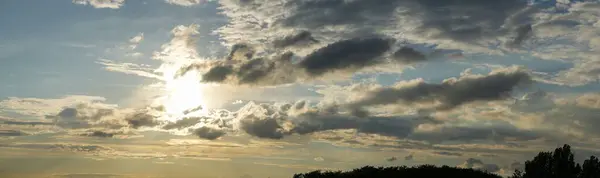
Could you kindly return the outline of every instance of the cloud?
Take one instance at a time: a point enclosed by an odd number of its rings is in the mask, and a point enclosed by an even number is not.
[[[226,134],[225,132],[219,129],[217,129],[209,127],[201,127],[199,128],[194,130],[193,133],[195,135],[199,137],[204,139],[213,140],[217,139],[222,136]]]
[[[484,164],[481,160],[472,158],[470,158],[466,160],[465,161],[463,164],[459,165],[459,167],[468,168],[479,169],[488,172],[495,173],[493,172],[497,172],[501,169],[500,168],[498,165],[494,164]]]
[[[48,121],[40,120],[22,120],[12,119],[0,117],[0,124],[5,125],[11,125],[30,126],[39,126],[39,125],[43,126],[54,125],[54,123]]]
[[[365,106],[385,105],[402,103],[408,105],[423,103],[428,103],[435,106],[438,109],[450,109],[470,102],[499,100],[508,97],[514,88],[523,84],[531,82],[530,76],[519,68],[513,67],[493,71],[487,75],[466,75],[459,78],[452,78],[444,80],[441,84],[429,84],[420,79],[408,81],[403,81],[392,87],[381,87],[373,89],[366,94],[363,98],[353,102],[349,107],[358,108]]]
[[[507,37],[510,31],[523,24],[531,23],[531,14],[539,12],[539,8],[533,8],[524,1],[512,0],[499,2],[491,0],[477,1],[464,1],[452,0],[448,1],[426,0],[387,0],[377,3],[367,0],[359,0],[349,1],[337,0],[324,2],[307,0],[286,0],[275,3],[264,0],[242,1],[226,0],[220,2],[225,15],[231,19],[230,24],[221,28],[217,31],[227,43],[237,43],[243,40],[248,41],[253,44],[284,38],[289,29],[303,30],[310,29],[311,33],[323,36],[327,43],[345,38],[381,33],[419,43],[436,43],[445,48],[461,48],[480,51],[485,50],[492,51],[486,47],[494,44],[498,39]]]
[[[317,157],[313,159],[318,162],[322,162],[326,160],[322,157]]]
[[[130,39],[129,39],[128,43],[129,41],[129,48],[132,50],[136,49],[138,44],[144,39],[144,33],[140,33],[138,34]]]
[[[143,127],[153,127],[158,125],[161,123],[157,119],[158,117],[149,113],[152,111],[145,109],[122,109],[114,107],[108,107],[104,105],[96,103],[84,103],[73,106],[64,108],[57,113],[52,115],[47,115],[46,118],[53,120],[56,125],[63,128],[72,129],[85,128],[100,127],[114,129],[129,127],[136,129]]]
[[[252,59],[255,53],[255,49],[249,45],[248,44],[240,43],[232,46],[232,48],[226,60],[247,60]]]
[[[459,157],[464,155],[460,153],[450,152],[433,152],[433,154],[447,156],[455,156]]]
[[[0,130],[0,136],[25,136],[30,134],[28,134],[18,130]]]
[[[203,3],[207,0],[165,0],[166,3],[182,6],[191,6]]]
[[[242,43],[234,45],[225,61],[208,62],[202,62],[180,67],[176,75],[178,78],[184,75],[188,72],[197,70],[203,72],[203,82],[214,83],[226,83],[238,85],[254,85],[265,86],[287,84],[302,81],[307,81],[314,80],[327,74],[337,72],[344,72],[349,73],[363,69],[372,66],[391,62],[386,60],[387,52],[390,50],[393,40],[385,38],[373,37],[375,38],[355,38],[339,41],[317,49],[295,63],[292,59],[297,56],[293,52],[278,53],[265,57],[255,57],[255,48]],[[414,51],[411,55],[415,56]]]
[[[315,39],[309,31],[300,31],[295,34],[289,35],[279,39],[273,41],[273,46],[276,48],[284,48],[298,46],[307,46],[316,43],[320,42],[319,41]]]
[[[150,78],[162,80],[163,78],[164,77],[158,75],[153,72],[154,69],[153,69],[146,65],[141,64],[127,63],[119,63],[111,60],[105,59],[100,59],[100,60],[95,63],[97,63],[103,65],[105,69],[109,71],[118,72]]]
[[[414,155],[412,153],[404,157],[404,161],[405,160],[409,161],[414,159]]]
[[[102,131],[93,131],[93,132],[85,134],[81,134],[84,136],[95,137],[106,137],[104,138],[108,137],[109,138],[114,136],[114,134],[112,133],[110,133]]]
[[[371,65],[376,64],[378,59],[386,52],[390,49],[392,40],[381,38],[355,38],[353,39],[339,41],[321,48],[306,56],[299,64],[300,68],[304,69],[310,76],[319,76],[324,74],[333,70],[355,68],[359,69]]]
[[[71,152],[90,153],[96,153],[101,152],[112,151],[113,149],[108,147],[97,145],[78,144],[60,143],[11,143],[7,144],[0,144],[0,147],[11,148],[37,149],[43,149],[55,151],[67,151]]]
[[[67,178],[130,178],[135,176],[133,176],[117,174],[96,173],[95,173],[71,173],[67,174],[53,174],[52,177]]]
[[[427,60],[426,56],[424,54],[409,47],[403,47],[394,52],[392,56],[394,60],[399,61],[402,63],[411,64],[411,63],[420,62]]]
[[[85,5],[89,5],[94,7],[95,8],[104,8],[117,9],[124,5],[125,0],[73,0],[72,2],[76,4]]]
[[[168,130],[175,129],[180,129],[190,127],[200,123],[203,118],[199,117],[186,117],[173,122],[168,123],[161,128]],[[211,118],[207,118],[205,119],[209,119]]]
[[[27,98],[9,97],[7,99],[0,101],[0,107],[5,110],[28,116],[41,117],[52,114],[64,107],[76,105],[82,103],[98,103],[98,105],[102,105],[104,107],[113,107],[114,105],[99,104],[107,99],[103,97],[95,96],[73,95],[69,95],[64,97],[56,99]]]
[[[387,159],[386,160],[386,161],[391,162],[393,162],[397,160],[397,158],[395,157],[391,157]]]

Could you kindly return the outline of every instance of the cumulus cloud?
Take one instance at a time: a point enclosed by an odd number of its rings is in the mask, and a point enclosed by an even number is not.
[[[400,37],[419,43],[437,43],[444,47],[455,47],[478,46],[485,48],[500,38],[507,36],[512,29],[531,21],[530,15],[538,9],[532,8],[525,1],[515,0],[498,2],[490,0],[482,1],[460,1],[454,0],[441,2],[434,0],[387,0],[377,3],[366,0],[345,1],[339,0],[323,2],[308,0],[286,0],[275,3],[263,0],[245,1],[226,0],[220,2],[225,14],[231,19],[230,24],[216,31],[229,43],[237,43],[241,40],[247,40],[254,44],[275,39],[281,39],[288,29],[311,29],[311,33],[326,36],[328,40],[338,41],[349,36],[356,36],[383,33]]]
[[[201,138],[210,140],[214,140],[226,134],[225,133],[223,130],[222,130],[209,127],[201,127],[199,128],[194,130],[193,133],[195,135]]]
[[[366,94],[365,97],[353,102],[350,106],[359,108],[364,106],[385,105],[402,103],[409,105],[420,103],[429,103],[439,109],[451,109],[466,103],[478,101],[486,101],[499,100],[508,97],[515,87],[531,82],[530,76],[519,68],[513,67],[493,71],[487,75],[465,75],[458,78],[452,78],[444,80],[441,84],[431,84],[419,79],[410,81],[405,81],[398,83],[392,87],[376,88]]]
[[[86,128],[99,127],[116,129],[117,128],[130,127],[136,129],[142,127],[153,127],[159,125],[159,122],[156,116],[149,114],[150,110],[142,109],[135,110],[131,109],[121,109],[114,107],[106,107],[106,106],[94,103],[83,103],[77,105],[64,108],[54,115],[47,115],[45,118],[52,119],[57,126],[70,129]]]
[[[316,76],[322,75],[332,70],[354,68],[360,68],[375,64],[380,57],[390,49],[391,43],[390,39],[380,38],[367,38],[365,39],[359,38],[339,41],[321,48],[306,56],[299,64],[301,68],[305,70],[309,75]]]
[[[203,82],[216,83],[227,83],[239,85],[276,85],[287,84],[302,81],[314,80],[327,74],[339,72],[353,72],[368,67],[392,62],[407,63],[419,62],[426,60],[425,56],[421,53],[414,51],[401,50],[396,54],[397,60],[386,60],[390,49],[394,40],[380,37],[375,37],[371,38],[354,38],[346,40],[341,40],[317,49],[301,59],[297,63],[292,60],[296,55],[291,52],[277,53],[270,56],[260,57],[255,56],[255,48],[246,44],[240,43],[233,46],[230,53],[224,61],[208,62],[197,63],[181,67],[178,71],[176,76],[182,76],[191,71],[198,70],[204,73],[202,77]]]
[[[465,161],[463,164],[459,165],[459,167],[468,168],[479,169],[488,172],[495,173],[493,172],[497,172],[501,169],[500,168],[498,165],[494,164],[486,164],[480,160],[478,159],[472,158],[470,158],[466,160]]]
[[[89,5],[94,7],[95,8],[104,8],[117,9],[124,5],[125,0],[73,0],[72,2],[76,4],[85,5]]]

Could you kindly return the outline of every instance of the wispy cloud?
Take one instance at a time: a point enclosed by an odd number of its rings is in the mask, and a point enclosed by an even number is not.
[[[83,5],[89,5],[94,7],[95,8],[104,8],[117,9],[124,5],[125,0],[73,0],[73,3]]]

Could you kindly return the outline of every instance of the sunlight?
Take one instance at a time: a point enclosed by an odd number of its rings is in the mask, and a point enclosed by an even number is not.
[[[201,83],[201,75],[199,75],[198,71],[189,71],[186,75],[179,77],[173,77],[179,67],[172,66],[170,70],[165,70],[169,72],[164,72],[165,80],[164,90],[165,94],[161,102],[163,105],[167,116],[167,120],[173,121],[183,118],[181,117],[198,116],[206,115],[207,111],[205,107],[207,104],[206,98],[203,96],[205,85]]]

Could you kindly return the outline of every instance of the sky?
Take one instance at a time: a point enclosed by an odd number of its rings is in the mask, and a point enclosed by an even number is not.
[[[281,0],[3,0],[0,4],[0,176],[5,177],[172,177],[223,178],[284,177],[314,170],[347,170],[367,165],[386,166],[433,164],[479,169],[507,176],[540,151],[548,151],[567,143],[573,147],[578,161],[600,153],[600,21],[600,1],[590,0]]]

